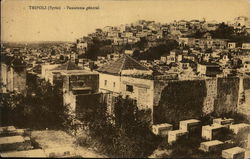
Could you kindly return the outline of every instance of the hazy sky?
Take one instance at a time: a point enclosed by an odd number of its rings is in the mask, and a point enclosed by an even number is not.
[[[114,26],[115,25],[130,23],[140,19],[153,20],[164,23],[168,21],[185,19],[189,20],[206,18],[206,20],[227,21],[232,20],[238,16],[250,16],[250,10],[249,1],[245,0],[128,0],[130,1],[106,0],[103,1],[99,0],[86,1],[70,0],[49,0],[2,0],[1,3],[1,41],[8,41],[16,42],[25,41],[72,41],[93,31],[97,28],[102,28],[108,25]],[[30,10],[28,6],[60,6],[62,10]],[[99,6],[100,10],[66,10],[67,6],[76,7]]]

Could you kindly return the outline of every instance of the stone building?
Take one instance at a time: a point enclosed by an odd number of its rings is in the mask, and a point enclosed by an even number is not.
[[[92,101],[93,100],[89,100],[93,95],[98,94],[99,88],[99,76],[97,72],[90,71],[86,70],[73,70],[71,71],[64,72],[60,75],[62,75],[63,85],[63,96],[64,104],[69,104],[69,105],[73,111],[82,112],[78,109],[82,109],[80,108],[87,103]]]
[[[213,113],[220,114],[231,111],[235,112],[237,110],[238,102],[239,80],[237,77],[233,78],[221,78],[217,77],[194,80],[192,80],[159,79],[151,70],[142,65],[131,57],[124,54],[117,60],[104,65],[97,70],[99,73],[99,87],[100,92],[109,94],[108,104],[109,112],[112,113],[114,97],[120,95],[124,97],[127,96],[137,101],[138,109],[152,109],[152,124],[171,123],[176,122],[175,124],[181,120],[187,120],[185,119],[195,118],[199,119],[203,115]]]
[[[26,75],[27,73],[26,68],[26,64],[22,58],[18,56],[3,56],[5,55],[1,56],[1,76],[0,74],[1,80],[1,88],[0,92],[2,93],[13,92],[15,91],[24,94],[26,93]]]
[[[87,111],[83,110],[85,108],[90,105],[94,105],[93,101],[94,101],[98,102],[101,97],[100,93],[98,93],[99,91],[99,76],[98,72],[97,72],[90,70],[83,69],[75,64],[75,62],[71,61],[71,60],[61,65],[44,65],[42,68],[42,76],[45,80],[50,82],[52,85],[56,83],[60,84],[60,87],[62,87],[63,97],[63,102],[65,105],[69,105],[73,113],[80,114],[85,112]]]
[[[197,71],[201,77],[202,76],[216,77],[216,75],[221,73],[220,66],[218,64],[206,62],[201,62],[197,64]]]
[[[150,108],[151,110],[153,107],[153,94],[154,89],[153,85],[154,81],[152,79],[153,71],[147,68],[129,56],[124,54],[123,53],[122,57],[117,60],[110,63],[102,67],[97,70],[99,73],[100,77],[99,81],[100,87],[100,91],[105,93],[109,93],[115,96],[121,95],[122,97],[128,96],[131,98],[136,100],[139,108],[144,109]]]
[[[85,71],[74,63],[76,62],[69,61],[61,65],[43,65],[42,68],[42,78],[43,78],[47,81],[48,81],[52,84],[53,84],[57,81],[62,81],[62,73],[72,72],[76,71],[80,72],[83,71],[83,72]]]

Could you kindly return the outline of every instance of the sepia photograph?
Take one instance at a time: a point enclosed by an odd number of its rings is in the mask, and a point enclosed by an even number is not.
[[[141,158],[202,159],[250,159],[250,0],[1,0],[1,34],[0,77],[0,158],[22,157],[61,158]]]

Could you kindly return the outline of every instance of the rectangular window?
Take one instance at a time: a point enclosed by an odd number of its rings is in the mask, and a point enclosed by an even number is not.
[[[104,83],[105,86],[107,86],[107,80],[105,80]]]
[[[116,83],[114,82],[113,82],[113,86],[114,88]]]
[[[133,86],[131,85],[126,85],[126,91],[131,92],[133,92]]]

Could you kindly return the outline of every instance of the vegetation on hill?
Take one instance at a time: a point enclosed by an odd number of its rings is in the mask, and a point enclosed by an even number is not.
[[[109,40],[101,40],[97,38],[94,38],[91,44],[90,43],[88,50],[87,48],[86,56],[87,58],[95,60],[97,57],[98,56],[105,56],[110,53],[113,53],[114,49],[112,48],[111,41]]]
[[[192,34],[188,36],[196,38],[201,38],[203,37],[206,32],[207,34],[207,32],[211,34],[212,38],[223,39],[228,39],[229,41],[233,41],[238,43],[249,42],[250,42],[250,34],[245,31],[241,32],[240,33],[238,29],[234,29],[234,27],[228,25],[223,22],[221,23],[219,23],[218,28],[215,30],[209,31],[201,30],[197,30]]]
[[[101,40],[97,38],[95,38],[89,46],[89,47],[86,52],[86,55],[80,55],[80,57],[83,56],[94,60],[99,56],[106,56],[111,53],[117,52],[121,53],[125,50],[129,50],[133,49],[134,51],[133,57],[136,59],[141,60],[145,59],[146,60],[153,60],[158,59],[164,54],[169,54],[170,50],[174,49],[178,47],[178,45],[177,41],[173,40],[162,40],[161,44],[158,45],[154,47],[148,47],[148,40],[145,38],[140,38],[142,39],[138,42],[134,44],[125,44],[117,46],[111,45],[111,41],[109,40]],[[144,48],[148,48],[146,47],[150,48],[144,52]]]
[[[159,144],[160,139],[151,132],[149,128],[149,123],[145,121],[145,117],[151,112],[146,112],[138,110],[135,103],[131,100],[129,98],[123,99],[119,96],[115,105],[114,111],[115,117],[109,116],[104,109],[97,109],[91,113],[93,113],[93,118],[84,119],[84,123],[88,125],[89,129],[88,137],[86,136],[78,136],[78,143],[83,146],[87,144],[96,147],[100,151],[105,154],[111,157],[146,157],[152,153]],[[95,117],[98,116],[98,118]]]
[[[161,44],[155,47],[152,47],[145,51],[141,53],[136,55],[137,54],[134,54],[134,58],[140,60],[155,60],[160,59],[161,56],[165,54],[169,55],[171,50],[175,49],[179,46],[178,45],[177,41],[173,40],[169,40],[165,41],[165,44]]]

